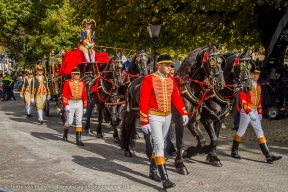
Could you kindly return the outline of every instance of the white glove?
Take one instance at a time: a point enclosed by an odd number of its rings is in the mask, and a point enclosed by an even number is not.
[[[47,97],[48,102],[51,98],[51,96],[49,94]]]
[[[144,133],[149,134],[150,131],[151,133],[150,125],[148,124],[146,125],[142,125],[141,128],[142,129]]]
[[[30,99],[31,103],[35,103],[35,102],[34,98],[32,98]]]
[[[83,109],[83,115],[86,114],[87,109],[85,109],[87,108]]]
[[[68,113],[70,113],[70,106],[68,105],[65,106],[65,111]]]
[[[23,100],[23,95],[21,94],[20,95],[20,96]]]
[[[261,122],[262,119],[262,114],[259,114],[259,118]]]
[[[182,118],[184,127],[185,126],[186,126],[189,120],[188,116],[187,115],[183,115]]]
[[[88,42],[87,43],[87,44],[89,48],[93,48],[94,46],[94,45]]]
[[[254,113],[252,112],[251,112],[248,114],[250,118],[252,121],[256,121],[256,117]]]

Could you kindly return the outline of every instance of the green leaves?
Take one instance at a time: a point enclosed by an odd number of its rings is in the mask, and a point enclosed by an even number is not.
[[[281,18],[288,7],[288,3],[283,0],[213,0],[158,0],[86,0],[84,4],[83,0],[50,0],[40,1],[32,0],[28,1],[18,0],[9,1],[5,0],[0,0],[0,24],[2,28],[0,35],[5,38],[5,44],[10,56],[18,60],[24,60],[28,62],[39,59],[53,51],[57,52],[63,49],[67,51],[76,47],[80,39],[79,34],[82,20],[87,17],[94,19],[98,24],[92,28],[96,33],[98,45],[131,49],[149,49],[152,44],[147,31],[148,23],[157,22],[162,24],[160,36],[157,43],[160,47],[157,52],[168,52],[175,56],[188,52],[198,47],[206,46],[211,42],[224,45],[229,50],[238,49],[253,45],[256,49],[262,46],[267,47],[274,32]]]

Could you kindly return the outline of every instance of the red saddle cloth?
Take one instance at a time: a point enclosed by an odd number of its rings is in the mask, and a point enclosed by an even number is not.
[[[63,59],[61,68],[59,72],[59,75],[66,75],[71,74],[73,68],[77,67],[79,62],[86,62],[86,60],[82,52],[78,49],[74,49],[74,50],[66,52]],[[107,64],[109,60],[109,57],[107,52],[96,52],[95,57],[95,61],[99,63],[103,63]]]

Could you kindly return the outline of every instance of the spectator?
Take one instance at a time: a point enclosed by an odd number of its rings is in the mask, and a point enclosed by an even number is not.
[[[275,72],[276,81],[275,82],[273,86],[275,95],[279,100],[279,106],[283,106],[284,102],[286,89],[285,82],[283,80],[283,72],[279,69],[278,68]]]
[[[11,100],[13,98],[15,101],[16,99],[14,95],[14,86],[16,81],[16,77],[14,73],[13,73],[11,78],[12,82],[10,85],[10,94],[8,99]]]
[[[8,73],[5,73],[3,79],[2,78],[3,84],[3,100],[1,101],[8,101],[8,100],[10,97],[10,89],[11,89],[10,87],[13,82],[13,81]]]

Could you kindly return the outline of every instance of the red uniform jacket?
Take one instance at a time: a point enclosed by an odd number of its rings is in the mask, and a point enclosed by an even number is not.
[[[258,82],[256,88],[252,83],[252,89],[250,92],[246,93],[240,91],[240,99],[241,105],[244,111],[248,114],[251,112],[251,108],[257,108],[258,114],[262,114],[262,101],[261,90],[261,86]]]
[[[74,80],[66,80],[64,84],[63,91],[63,100],[64,108],[67,104],[68,106],[68,100],[82,100],[83,104],[83,108],[87,108],[87,99],[86,88],[85,84],[82,80],[78,80],[77,84]]]
[[[151,114],[161,116],[166,116],[171,114],[171,108],[172,102],[176,108],[179,112],[181,116],[186,115],[187,113],[185,106],[176,84],[174,78],[168,75],[163,82],[161,77],[159,73],[156,72],[144,77],[141,87],[140,92],[140,99],[139,103],[140,113],[140,121],[141,125],[149,124],[148,118],[148,114]]]

